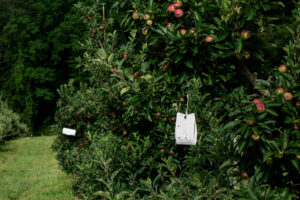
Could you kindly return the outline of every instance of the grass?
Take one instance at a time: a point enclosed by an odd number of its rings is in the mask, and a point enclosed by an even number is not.
[[[54,152],[52,151],[51,146],[54,140],[54,136],[43,137],[23,138],[11,141],[4,145],[0,145],[0,200],[70,200],[74,199],[72,189],[72,179],[62,172],[58,167]]]

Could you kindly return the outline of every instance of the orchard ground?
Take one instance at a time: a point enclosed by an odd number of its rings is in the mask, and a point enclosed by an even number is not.
[[[0,199],[3,200],[18,199],[27,200],[69,200],[74,199],[72,189],[72,179],[63,173],[58,167],[57,161],[55,158],[55,153],[52,151],[51,146],[55,137],[52,136],[48,137],[44,137],[22,138],[8,142],[7,144],[0,146]]]

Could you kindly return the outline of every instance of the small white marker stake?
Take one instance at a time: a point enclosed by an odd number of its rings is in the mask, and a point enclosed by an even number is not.
[[[76,134],[76,130],[67,128],[63,128],[62,133],[62,134],[70,136],[75,136]]]

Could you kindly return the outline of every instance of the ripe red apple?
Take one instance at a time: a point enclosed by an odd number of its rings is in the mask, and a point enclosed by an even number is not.
[[[135,72],[134,75],[134,77],[138,77],[139,76],[139,72]]]
[[[91,31],[94,35],[96,32],[96,30],[94,29]]]
[[[298,100],[296,103],[296,107],[300,107],[300,102]]]
[[[132,181],[128,184],[131,186],[135,185],[134,184],[134,182]]]
[[[138,114],[138,110],[134,110],[134,113],[137,114]]]
[[[177,9],[177,11],[176,9],[174,13],[175,17],[179,18],[182,17],[184,13],[182,9]]]
[[[153,22],[153,21],[149,19],[149,20],[146,21],[146,24],[150,26],[152,26]]]
[[[155,114],[159,117],[162,115],[160,114],[162,113],[158,112]]]
[[[259,112],[263,112],[265,109],[265,108],[264,104],[260,103],[259,103],[257,104],[256,105],[258,113]]]
[[[124,135],[127,135],[127,131],[125,130],[124,129],[122,134]]]
[[[175,8],[179,8],[183,5],[179,2],[175,2],[174,5]]]
[[[180,32],[182,36],[184,36],[186,32],[186,30],[184,29],[180,29]]]
[[[170,154],[172,154],[173,156],[174,152],[173,150],[172,150],[170,150]]]
[[[202,121],[199,119],[196,120],[198,124],[199,123]]]
[[[168,30],[171,30],[172,24],[173,23],[168,23],[167,26]]]
[[[287,92],[286,91],[283,95],[285,100],[288,101],[292,100],[293,96],[291,93]]]
[[[241,177],[244,179],[247,179],[249,177],[246,171],[242,171],[241,173]]]
[[[258,141],[260,138],[260,136],[255,134],[252,134],[252,138],[254,141]]]
[[[88,19],[91,21],[93,21],[93,17],[89,16],[88,15]]]
[[[150,19],[150,15],[149,14],[145,14],[143,18],[145,19],[143,20],[149,20]]]
[[[100,24],[99,29],[102,30],[103,28],[102,24],[101,26]]]
[[[180,97],[179,101],[182,102],[184,102],[184,98],[182,97]]]
[[[163,153],[164,151],[164,149],[160,149],[160,152]]]
[[[137,12],[133,12],[132,16],[134,20],[135,18],[135,20],[139,19],[139,14],[138,16]]]
[[[127,60],[128,56],[127,54],[124,54],[123,57],[124,60]]]
[[[148,31],[145,25],[142,30],[142,34],[145,35],[146,35]]]
[[[195,37],[196,34],[194,30],[195,29],[190,29],[189,33],[190,35],[194,35]]]
[[[245,40],[249,39],[251,35],[251,32],[248,30],[243,30],[241,33],[241,38]]]
[[[125,105],[127,104],[126,101],[123,101],[122,104]]]
[[[278,96],[279,95],[284,93],[284,88],[279,88],[278,89],[277,88],[275,92]]]
[[[257,98],[254,98],[252,102],[253,104],[257,104],[262,103],[261,99]]]
[[[162,121],[165,121],[166,123],[167,119],[166,117],[162,119],[164,120]]]
[[[213,42],[214,41],[214,37],[208,36],[206,36],[205,39],[206,42],[209,43]]]
[[[278,68],[278,71],[282,73],[286,72],[287,70],[287,66],[283,64],[284,65],[280,65]]]
[[[174,117],[172,117],[171,120],[174,121],[177,119]]]
[[[174,4],[170,4],[167,9],[168,12],[174,12],[176,9]]]
[[[112,71],[115,72],[117,71],[117,68],[113,68]]]

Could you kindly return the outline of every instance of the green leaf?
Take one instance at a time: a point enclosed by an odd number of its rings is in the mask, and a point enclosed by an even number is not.
[[[278,115],[275,111],[270,109],[266,109],[266,111],[270,114],[274,116],[278,116]]]
[[[97,53],[98,57],[103,60],[106,60],[107,56],[107,55],[104,49],[99,49]]]
[[[263,158],[263,162],[264,162],[275,153],[271,152],[266,152],[268,153],[264,153]]]
[[[111,199],[109,192],[103,191],[98,191],[93,194],[95,195],[105,197],[109,199]]]
[[[193,69],[193,64],[191,60],[187,60],[185,63],[185,65],[189,68]]]
[[[291,164],[299,171],[299,161],[295,159],[290,159]]]
[[[236,126],[241,123],[241,120],[234,120],[236,121],[232,121],[226,124],[223,129],[225,130],[234,128]]]
[[[236,44],[236,48],[238,53],[240,53],[243,47],[243,42],[242,38],[238,38],[240,39],[237,39]]]
[[[127,88],[123,88],[120,92],[121,96],[130,90],[130,87],[125,87]]]

